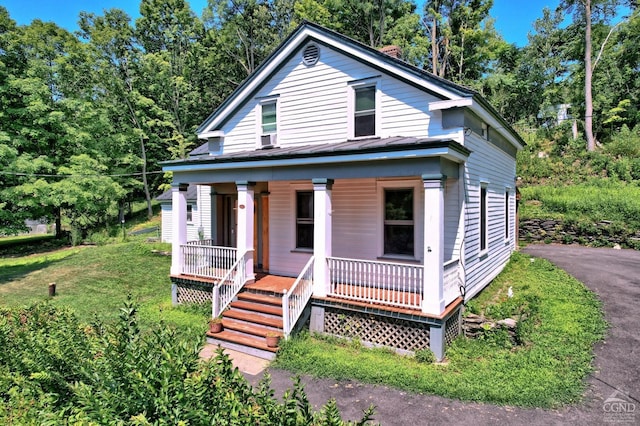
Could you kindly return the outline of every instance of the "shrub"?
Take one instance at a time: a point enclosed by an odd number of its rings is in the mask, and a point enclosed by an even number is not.
[[[0,424],[10,424],[17,418],[21,424],[292,424],[343,424],[331,400],[321,412],[314,412],[298,380],[292,390],[286,392],[281,403],[274,398],[267,375],[255,390],[233,365],[227,355],[220,350],[214,359],[203,363],[198,357],[202,333],[181,333],[160,323],[152,332],[142,333],[138,325],[136,306],[129,301],[121,308],[118,322],[106,325],[98,322],[82,326],[71,311],[44,303],[18,309],[3,309],[0,315]],[[371,407],[365,414],[362,424],[369,421],[373,412]]]

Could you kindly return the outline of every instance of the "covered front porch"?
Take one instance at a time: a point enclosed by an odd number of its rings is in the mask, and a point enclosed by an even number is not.
[[[291,278],[291,285],[281,289],[281,333],[287,337],[308,315],[312,304],[369,312],[388,317],[414,318],[430,326],[441,324],[451,307],[458,303],[464,281],[461,264],[464,229],[464,190],[460,172],[468,151],[452,141],[411,141],[405,146],[376,141],[370,143],[378,149],[343,153],[316,151],[311,164],[296,164],[308,162],[308,158],[293,161],[286,149],[272,150],[259,165],[255,157],[235,155],[229,158],[209,158],[206,162],[180,165],[174,168],[173,207],[173,236],[171,277],[174,284],[174,303],[180,303],[180,283],[200,285],[212,305],[212,316],[217,317],[227,310],[248,285],[259,283],[256,273],[264,272]],[[210,209],[221,214],[211,221],[230,223],[235,227],[206,240],[186,241],[186,186],[191,183],[211,186],[211,194],[224,192],[234,200],[232,213],[224,213],[215,205]],[[234,236],[222,244],[221,237]]]

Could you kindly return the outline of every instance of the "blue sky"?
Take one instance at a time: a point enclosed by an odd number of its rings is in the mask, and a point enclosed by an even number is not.
[[[60,1],[50,0],[2,0],[0,4],[8,9],[10,16],[20,24],[28,24],[35,18],[45,21],[53,21],[58,25],[72,31],[77,30],[77,21],[80,10],[102,14],[103,9],[118,8],[125,10],[134,19],[139,16],[139,0],[64,0]],[[546,6],[553,10],[559,2],[558,0],[495,0],[491,15],[494,17],[496,28],[508,42],[523,46],[527,43],[527,33],[531,30],[533,21],[542,16],[542,9]],[[195,13],[200,15],[207,2],[206,0],[190,0],[191,6]]]

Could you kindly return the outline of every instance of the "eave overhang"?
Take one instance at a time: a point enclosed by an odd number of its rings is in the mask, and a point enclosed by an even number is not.
[[[206,155],[191,157],[187,159],[162,162],[163,171],[176,173],[215,170],[274,168],[298,166],[331,165],[337,166],[350,163],[440,157],[458,163],[466,161],[471,151],[458,143],[450,140],[443,140],[408,138],[389,138],[374,140],[353,142],[349,141],[341,143],[312,146],[300,146],[267,150],[246,151],[213,157]]]

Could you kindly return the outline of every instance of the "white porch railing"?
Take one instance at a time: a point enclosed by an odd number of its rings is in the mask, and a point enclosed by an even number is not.
[[[253,256],[253,250],[248,250],[234,263],[223,278],[213,287],[212,294],[212,317],[216,318],[224,311],[247,281],[246,268],[246,261],[248,256]]]
[[[444,263],[443,281],[445,304],[448,304],[457,298],[460,294],[460,280],[458,272],[459,263],[459,259],[454,259]]]
[[[312,256],[307,263],[289,291],[284,293],[282,301],[283,311],[283,326],[285,338],[289,336],[292,330],[306,306],[313,293],[313,271],[314,257]]]
[[[421,310],[423,294],[423,286],[424,266],[352,259],[332,257],[327,257],[331,285],[327,295],[369,303],[376,303]]]
[[[181,245],[182,265],[182,274],[206,278],[215,279],[223,278],[236,262],[237,258],[237,249],[232,247],[224,247],[201,244],[202,243],[209,243],[212,241],[209,240],[205,241],[192,241],[185,244]]]

